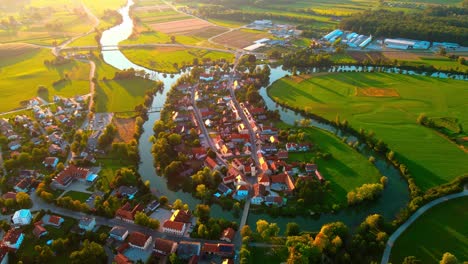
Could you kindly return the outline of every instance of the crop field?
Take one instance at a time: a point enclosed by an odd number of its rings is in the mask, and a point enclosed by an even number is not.
[[[222,35],[215,38],[212,40],[221,44],[238,48],[243,48],[253,44],[253,41],[272,36],[265,32],[260,31],[246,30],[235,30]]]
[[[20,107],[20,102],[34,98],[38,96],[38,85],[44,85],[49,91],[46,95],[40,94],[45,100],[50,101],[54,95],[70,97],[89,93],[89,86],[88,77],[90,68],[89,64],[75,61],[72,61],[64,65],[46,67],[43,61],[55,59],[50,50],[42,49],[31,49],[26,51],[22,51],[18,48],[15,49],[13,44],[9,44],[6,49],[0,47],[0,53],[9,57],[4,57],[0,56],[0,112],[7,111]],[[54,82],[64,78],[67,75],[69,79],[54,86]],[[7,52],[9,46],[18,56],[11,56]]]
[[[234,59],[234,55],[230,53],[200,49],[193,49],[195,48],[188,49],[180,47],[160,47],[152,49],[133,49],[123,50],[124,55],[133,62],[139,65],[159,71],[170,73],[174,73],[178,72],[180,67],[185,66],[193,65],[193,59],[198,58],[200,62],[207,59],[215,61],[221,59],[225,59],[230,62]]]
[[[125,142],[127,143],[134,139],[135,129],[135,118],[123,118],[115,117],[112,119],[112,123],[116,126],[117,130],[117,134],[114,138],[114,142]]]
[[[461,197],[436,206],[425,213],[410,226],[396,241],[392,249],[391,260],[392,263],[401,263],[406,256],[414,256],[423,263],[438,263],[444,253],[449,252],[453,254],[462,262],[468,260],[468,228],[467,224],[468,218],[468,211],[466,207],[468,203],[468,197]]]
[[[206,21],[200,19],[194,18],[189,18],[191,19],[187,19],[175,21],[159,23],[155,24],[151,24],[151,26],[154,30],[162,32],[168,34],[180,34],[189,33],[192,31],[203,29],[203,28],[212,26],[211,25],[211,24]]]
[[[382,140],[389,145],[390,149],[394,150],[398,159],[403,163],[407,165],[417,184],[424,190],[447,182],[468,172],[468,153],[461,149],[457,145],[433,130],[417,124],[416,119],[421,113],[425,113],[428,117],[438,117],[457,118],[462,127],[468,127],[468,91],[466,87],[466,82],[425,77],[419,77],[396,74],[370,73],[339,73],[314,76],[306,81],[298,83],[289,78],[284,78],[276,82],[268,91],[273,100],[304,109],[310,112],[334,121],[338,114],[341,120],[346,119],[352,127],[358,130],[362,128],[375,132],[375,137]],[[356,96],[356,90],[369,89],[389,89],[398,93],[400,97]]]
[[[89,31],[93,26],[92,20],[88,18],[86,13],[79,3],[71,3],[69,2],[65,5],[57,5],[56,1],[42,0],[34,0],[17,4],[14,9],[1,9],[0,14],[3,17],[12,17],[8,21],[6,26],[0,27],[0,43],[13,42],[25,42],[46,45],[51,45],[62,42],[65,38],[78,35]]]
[[[321,152],[330,153],[332,157],[328,160],[321,159],[317,159],[312,163],[316,163],[320,172],[326,180],[330,181],[330,187],[331,191],[327,194],[327,204],[331,206],[336,203],[346,207],[347,201],[346,193],[366,183],[378,183],[381,176],[378,171],[365,157],[337,138],[333,135],[325,131],[314,128],[301,128],[306,134],[306,140],[319,148]],[[289,153],[289,161],[311,162],[315,157],[315,153]]]

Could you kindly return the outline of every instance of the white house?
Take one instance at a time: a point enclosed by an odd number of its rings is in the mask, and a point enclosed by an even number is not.
[[[15,212],[12,218],[13,223],[16,225],[27,225],[31,223],[32,217],[30,210],[26,209],[22,209]]]
[[[152,241],[152,237],[148,235],[138,232],[131,232],[129,236],[129,245],[132,247],[144,250],[150,245]]]
[[[87,231],[92,231],[94,228],[96,224],[95,218],[87,217],[82,217],[79,222],[79,228],[83,229]]]

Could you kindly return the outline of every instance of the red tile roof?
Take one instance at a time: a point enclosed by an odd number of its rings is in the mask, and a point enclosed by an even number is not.
[[[84,179],[88,174],[89,173],[89,169],[85,168],[77,167],[73,165],[69,165],[61,172],[54,178],[54,180],[62,185],[66,185],[72,180],[76,178]]]
[[[53,224],[55,225],[59,225],[60,223],[61,217],[55,215],[51,215],[49,218],[49,221],[48,222]]]
[[[171,219],[169,220],[176,222],[188,223],[191,222],[191,218],[192,216],[190,212],[191,211],[176,210],[171,217]]]
[[[16,243],[18,239],[22,233],[23,232],[19,229],[11,229],[10,228],[3,238],[4,243],[5,242],[9,242],[11,244],[16,244]]]
[[[57,158],[55,157],[46,157],[44,161],[44,164],[47,165],[52,166],[55,162]]]
[[[221,239],[222,240],[226,240],[226,238],[229,242],[233,240],[235,235],[235,231],[234,229],[229,227],[230,228],[225,229],[222,234]]]
[[[14,192],[8,192],[4,194],[3,193],[2,198],[6,200],[7,199],[11,199],[16,200],[16,193]]]
[[[133,263],[133,262],[129,260],[126,256],[120,253],[119,253],[115,256],[114,261],[118,264],[129,264]]]
[[[161,253],[161,251],[164,255],[168,255],[171,253],[174,246],[175,243],[176,245],[176,242],[170,240],[158,238],[155,239],[155,243],[154,250],[157,251],[159,252],[157,253]]]
[[[144,234],[140,232],[134,232],[130,233],[128,241],[135,246],[144,247],[145,244],[150,237],[149,235]]]
[[[175,222],[170,220],[166,220],[163,224],[163,228],[167,228],[169,229],[181,231],[183,230],[185,224],[181,222]]]
[[[43,226],[39,225],[35,225],[35,228],[33,229],[33,233],[36,237],[40,237],[44,232],[48,232],[47,231]]]
[[[218,246],[217,244],[206,243],[203,245],[202,252],[212,252],[214,253],[219,251]]]
[[[208,157],[205,159],[205,163],[212,169],[213,169],[217,166],[219,165],[216,162],[216,161],[209,157]]]

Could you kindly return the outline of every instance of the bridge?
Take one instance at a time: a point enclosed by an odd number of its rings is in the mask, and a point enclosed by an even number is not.
[[[161,110],[164,108],[162,107],[151,107],[147,109],[146,113],[150,113],[161,112]],[[113,112],[117,114],[122,113],[132,113],[141,112],[137,110],[129,110],[127,111],[119,111]]]

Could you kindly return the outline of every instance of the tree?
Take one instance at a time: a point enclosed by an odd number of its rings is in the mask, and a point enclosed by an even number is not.
[[[287,236],[295,236],[299,235],[300,231],[300,227],[297,223],[293,222],[287,224],[285,234]]]
[[[182,209],[183,205],[183,204],[182,200],[178,199],[177,198],[174,202],[172,207],[174,208],[172,209]]]
[[[199,217],[200,221],[202,222],[206,222],[209,220],[210,214],[210,206],[208,205],[203,204],[199,204],[196,206],[195,213],[194,211],[195,216]]]
[[[403,264],[419,264],[422,262],[420,261],[414,256],[408,256],[406,257],[405,257],[402,263]]]
[[[27,193],[23,192],[18,192],[16,195],[16,200],[18,205],[22,208],[30,208],[32,205],[32,201],[30,197]]]
[[[89,240],[85,240],[83,243],[83,246],[81,250],[77,251],[73,251],[70,255],[70,263],[74,264],[87,263],[105,263],[107,258],[106,254],[103,247],[100,245],[94,242],[89,242]]]
[[[170,38],[172,43],[175,43],[176,39],[177,38],[173,35],[172,34]]]
[[[452,254],[448,252],[444,253],[442,258],[439,263],[442,264],[456,264],[458,263],[458,259]]]
[[[165,196],[161,196],[159,199],[159,201],[161,205],[162,206],[166,205],[168,202],[168,198]]]
[[[250,237],[252,235],[252,231],[250,227],[251,226],[246,225],[244,226],[243,226],[240,232],[240,233],[243,238],[246,237]]]
[[[198,185],[197,185],[196,189],[196,193],[197,197],[198,197],[203,200],[207,198],[209,194],[209,191],[204,184],[200,184]]]

